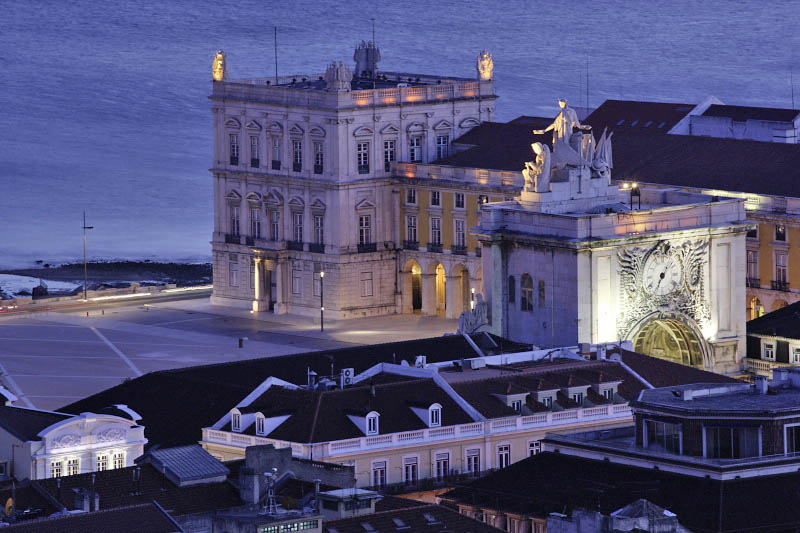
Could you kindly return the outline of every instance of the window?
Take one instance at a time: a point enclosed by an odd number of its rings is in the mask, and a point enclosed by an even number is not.
[[[545,307],[545,283],[543,280],[539,280],[538,284],[538,288],[539,306],[541,308]]]
[[[321,296],[322,290],[322,284],[319,267],[320,269],[322,265],[315,265],[315,270],[313,274],[313,278],[312,291],[313,296],[317,297]]]
[[[775,360],[775,355],[774,344],[770,343],[763,343],[763,349],[762,358],[766,360]]]
[[[280,240],[280,211],[276,210],[270,211],[270,234],[271,240],[276,241]]]
[[[261,226],[260,209],[256,208],[251,208],[250,210],[251,232],[251,236],[255,238],[261,238]]]
[[[272,168],[275,170],[280,170],[281,162],[281,138],[278,136],[272,136]]]
[[[314,154],[314,174],[322,174],[324,167],[324,161],[323,142],[313,142]]]
[[[478,474],[480,471],[480,449],[476,448],[477,449],[470,449],[466,450],[466,468],[467,472],[474,474]]]
[[[251,167],[258,167],[260,163],[259,154],[259,140],[258,136],[250,136],[250,150],[251,162],[250,160]]]
[[[63,462],[60,460],[56,461],[52,461],[50,465],[50,478],[57,478],[62,476]]]
[[[109,463],[108,459],[108,455],[98,455],[96,459],[96,470],[101,471],[108,470]]]
[[[444,158],[448,156],[449,141],[449,135],[440,135],[436,137],[437,155],[437,159]]]
[[[396,161],[396,145],[394,140],[387,140],[383,142],[384,150],[384,157],[385,171],[390,171],[391,162]]]
[[[583,393],[574,393],[572,396],[573,401],[579,405],[583,405]]]
[[[411,161],[417,163],[422,161],[422,139],[420,136],[410,137],[409,144],[409,157]]]
[[[705,427],[706,458],[733,459],[737,458],[756,457],[760,456],[759,446],[760,442],[759,428],[755,427]]]
[[[232,205],[230,208],[230,233],[236,236],[240,235],[240,207]]]
[[[302,270],[297,269],[293,269],[292,274],[292,294],[302,294]]]
[[[366,431],[367,435],[374,435],[379,433],[379,415],[376,413],[370,413],[366,419]]]
[[[364,174],[369,173],[369,142],[358,142],[357,145],[357,156],[358,174]]]
[[[458,246],[465,247],[466,243],[465,220],[455,219],[455,245]]]
[[[372,486],[375,488],[382,488],[386,486],[386,461],[377,461],[372,464]]]
[[[373,275],[371,271],[369,272],[362,272],[360,280],[361,294],[362,297],[368,297],[373,296]]]
[[[408,188],[406,192],[407,192],[406,203],[409,204],[416,205],[417,203],[417,198],[416,189],[412,188]]]
[[[775,228],[775,241],[780,241],[785,242],[786,240],[786,229],[784,225],[776,225]]]
[[[776,261],[775,278],[777,282],[786,283],[788,279],[787,274],[787,254],[784,252],[777,252],[775,257]]]
[[[481,204],[485,204],[489,202],[489,197],[486,195],[479,195],[478,198],[478,208],[479,206],[479,209]]]
[[[256,424],[256,434],[259,435],[264,435],[265,431],[265,418],[260,416],[259,416],[255,418]]]
[[[552,407],[552,398],[551,396],[547,396],[542,398],[541,403],[546,407]]]
[[[792,350],[792,362],[796,364],[800,364],[800,347],[793,347]]]
[[[431,206],[441,206],[441,204],[440,191],[431,191],[431,198],[430,202]]]
[[[67,461],[67,469],[66,476],[76,475],[80,473],[80,460],[77,458],[72,458]]]
[[[441,245],[441,218],[437,217],[431,217],[431,244]]]
[[[757,225],[752,229],[748,230],[747,234],[747,238],[751,238],[756,239],[758,238],[758,227]]]
[[[404,470],[404,481],[408,484],[415,484],[418,480],[418,460],[415,456],[411,458],[403,458]]]
[[[515,303],[515,295],[516,291],[515,280],[514,276],[508,276],[508,303]]]
[[[233,431],[240,431],[241,429],[241,414],[237,412],[233,412],[231,415],[231,427]]]
[[[229,159],[231,165],[239,165],[239,138],[238,134],[230,134],[229,137],[230,151],[230,155]]]
[[[112,455],[112,466],[114,469],[125,468],[125,456],[124,452],[117,452]]]
[[[612,400],[613,398],[614,393],[613,389],[603,389],[602,392],[604,399],[608,400]]]
[[[526,273],[521,277],[520,298],[520,309],[523,311],[533,311],[533,282],[531,277]]]
[[[229,261],[229,287],[239,287],[239,278],[238,261]]]
[[[515,412],[519,414],[521,412],[522,408],[522,401],[520,400],[513,400],[510,405],[514,410]]]
[[[758,264],[758,250],[747,250],[747,279],[759,279]]]
[[[303,242],[303,214],[295,211],[292,215],[293,219],[293,242]]]
[[[316,244],[324,244],[324,215],[314,215],[313,219],[314,221],[314,236]]]
[[[293,171],[298,172],[302,171],[303,152],[302,149],[302,140],[292,140],[293,156]]]
[[[455,208],[458,209],[464,209],[465,207],[465,197],[464,193],[455,193],[455,198],[454,196],[455,204]]]
[[[429,427],[437,427],[441,426],[441,406],[438,404],[432,404],[429,409]]]
[[[529,456],[533,456],[536,455],[541,452],[541,441],[536,440],[538,441],[532,441],[528,443],[528,446]]]
[[[250,288],[255,288],[255,262],[254,260],[250,262]]]
[[[445,452],[441,453],[435,453],[435,471],[436,479],[441,480],[446,478],[449,474],[449,452]]]
[[[372,243],[371,224],[371,215],[359,215],[359,244],[365,245]]]
[[[681,424],[676,424],[651,420],[645,420],[646,440],[644,444],[646,448],[669,452],[676,454],[681,454]]]
[[[406,238],[408,241],[417,242],[417,215],[407,215],[406,219],[407,223],[407,227]]]
[[[497,467],[502,469],[509,466],[511,457],[510,452],[510,445],[502,445],[497,447]]]

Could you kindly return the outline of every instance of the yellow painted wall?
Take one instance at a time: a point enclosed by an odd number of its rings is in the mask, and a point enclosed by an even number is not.
[[[768,286],[773,278],[774,274],[773,255],[774,257],[772,243],[774,238],[775,226],[772,224],[759,224],[758,232],[759,242],[759,269],[760,281],[762,285]]]
[[[454,226],[452,212],[454,208],[454,192],[450,191],[441,191],[442,211],[442,241],[443,249],[446,250],[450,248],[453,242]]]
[[[467,231],[467,247],[469,251],[474,251],[478,244],[477,239],[470,233],[469,228],[477,226],[478,222],[478,195],[472,194],[467,194],[465,199],[466,203],[467,213],[466,223]]]
[[[796,288],[800,287],[800,245],[800,227],[787,226],[788,252],[788,276],[790,288]]]

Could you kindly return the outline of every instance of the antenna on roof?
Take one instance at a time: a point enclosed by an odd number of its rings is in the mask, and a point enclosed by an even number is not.
[[[277,39],[277,26],[274,26],[274,52],[275,74],[275,84],[278,85],[278,62]]]
[[[376,87],[376,79],[377,75],[376,70],[376,58],[377,44],[375,38],[375,18],[373,17],[371,18],[372,26],[372,41],[374,50],[372,56],[372,69],[371,69],[373,80],[373,89],[377,88]]]
[[[585,110],[586,116],[588,116],[590,107],[589,102],[589,57],[587,52],[586,61],[586,95]],[[581,120],[585,119],[584,116]]]
[[[790,67],[790,76],[791,94],[792,108],[794,111],[795,107],[794,92],[793,75],[793,71]]]

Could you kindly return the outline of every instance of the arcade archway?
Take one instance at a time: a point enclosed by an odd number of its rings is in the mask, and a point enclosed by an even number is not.
[[[666,318],[662,319],[653,319],[644,323],[632,337],[634,351],[682,364],[699,368],[704,368],[704,345],[699,335],[688,325],[674,318]]]

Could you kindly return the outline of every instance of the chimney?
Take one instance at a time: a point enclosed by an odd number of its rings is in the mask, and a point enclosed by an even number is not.
[[[755,379],[755,389],[756,393],[761,394],[767,394],[768,388],[768,380],[766,376],[758,375]]]
[[[591,359],[591,344],[584,342],[578,344],[578,352],[580,356],[587,360]]]
[[[141,468],[142,467],[138,466],[132,471],[133,487],[133,494],[138,495],[140,490]]]
[[[689,388],[685,388],[687,389],[682,389],[681,393],[681,397],[683,401],[691,401],[693,398],[693,390]]]
[[[606,353],[607,349],[605,344],[599,345],[601,344],[598,344],[596,350],[597,356],[597,360],[605,360],[606,358]]]
[[[90,512],[91,510],[91,504],[89,491],[85,489],[79,488],[81,489],[73,489],[75,493],[74,509],[79,511]]]
[[[318,515],[321,511],[320,492],[320,487],[321,479],[315,479],[314,482],[315,487],[314,491],[315,499],[315,511]]]
[[[245,467],[240,469],[240,477],[239,481],[240,489],[240,497],[247,505],[256,505],[259,501],[260,492],[259,489],[259,474],[252,468]]]

